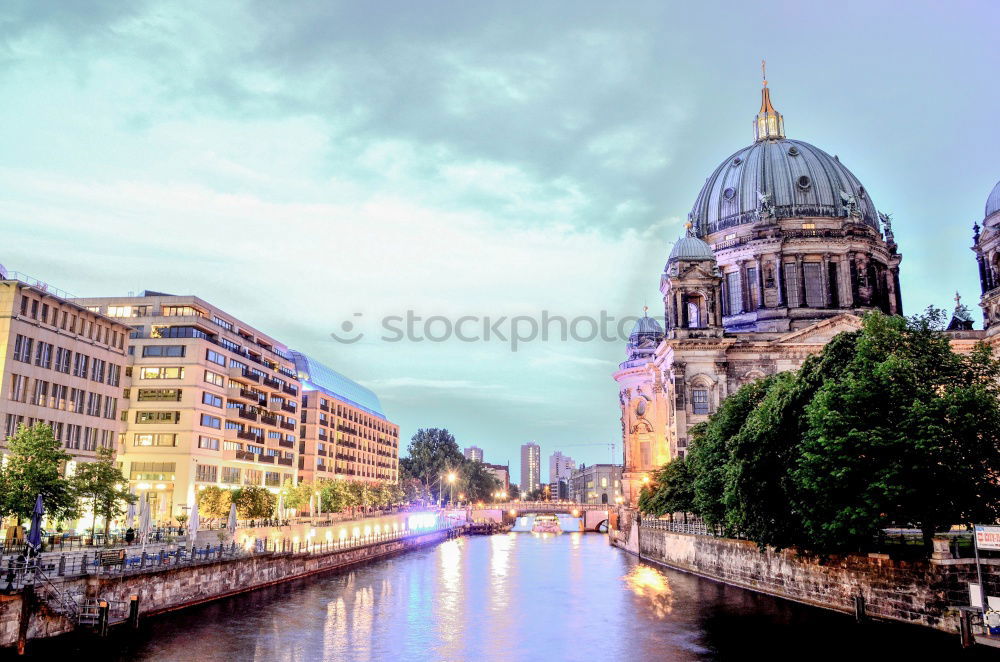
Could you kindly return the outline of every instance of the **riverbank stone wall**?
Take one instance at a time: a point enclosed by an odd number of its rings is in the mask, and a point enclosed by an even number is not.
[[[632,520],[611,542],[625,549],[629,538],[637,538],[640,558],[737,586],[826,608],[854,613],[856,595],[864,598],[866,614],[870,617],[914,623],[950,632],[958,632],[958,607],[969,605],[969,582],[976,582],[976,567],[973,559],[922,560],[912,561],[890,559],[880,555],[811,556],[798,554],[795,550],[761,550],[753,542],[679,533],[639,526]],[[987,559],[982,566],[988,595],[1000,595],[1000,559]]]

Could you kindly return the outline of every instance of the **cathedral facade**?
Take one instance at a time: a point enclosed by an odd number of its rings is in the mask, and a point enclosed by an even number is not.
[[[627,358],[613,375],[619,386],[624,454],[623,482],[626,498],[634,504],[643,483],[660,465],[686,454],[692,426],[707,419],[727,396],[745,383],[779,372],[797,369],[808,356],[819,352],[838,333],[860,328],[862,314],[874,310],[902,315],[898,252],[889,216],[877,210],[868,191],[838,158],[808,143],[786,138],[783,117],[773,106],[765,79],[760,110],[753,122],[754,142],[726,158],[707,179],[689,215],[686,234],[674,244],[659,282],[664,304],[663,324],[646,314],[634,327],[627,346]],[[957,349],[965,349],[987,336],[1000,341],[1000,183],[990,196],[982,229],[975,227],[975,250],[979,260],[987,331],[971,331],[971,317],[959,301],[950,329]]]

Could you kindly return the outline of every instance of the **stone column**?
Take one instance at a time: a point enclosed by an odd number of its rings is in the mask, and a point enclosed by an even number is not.
[[[798,285],[799,295],[799,307],[807,307],[806,293],[806,289],[803,264],[804,262],[802,254],[796,254],[796,265],[797,277],[799,281]]]
[[[829,274],[830,254],[824,252],[821,269],[821,284],[824,295],[824,306],[828,308],[832,307],[833,305],[829,282]]]
[[[784,265],[781,253],[780,252],[775,255],[776,274],[778,293],[778,306],[783,307],[787,305],[786,286],[784,272]]]
[[[851,290],[851,279],[848,254],[841,254],[838,260],[838,276],[839,282],[838,291],[840,308],[851,308],[853,304],[853,300]]]
[[[757,274],[757,279],[758,297],[757,308],[761,309],[766,307],[764,291],[765,293],[763,269],[763,262],[759,255],[755,259],[755,263]]]

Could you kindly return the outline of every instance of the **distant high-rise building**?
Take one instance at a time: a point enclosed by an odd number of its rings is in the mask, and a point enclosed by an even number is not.
[[[484,454],[483,449],[476,446],[471,446],[464,449],[464,456],[468,459],[473,461],[484,462]]]
[[[536,443],[530,442],[521,446],[521,475],[520,486],[522,497],[526,495],[539,487],[541,478],[540,457],[540,446]]]
[[[549,462],[549,483],[556,483],[561,480],[565,480],[568,484],[572,473],[576,466],[575,461],[571,458],[556,450],[550,457]]]

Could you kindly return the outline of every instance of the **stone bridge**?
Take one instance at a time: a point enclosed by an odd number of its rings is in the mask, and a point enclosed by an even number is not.
[[[474,521],[488,520],[503,523],[511,523],[517,516],[531,514],[568,514],[581,519],[584,531],[598,531],[607,527],[611,505],[605,504],[581,504],[569,502],[537,502],[515,501],[485,505],[452,512],[459,513],[466,513],[468,518]]]

